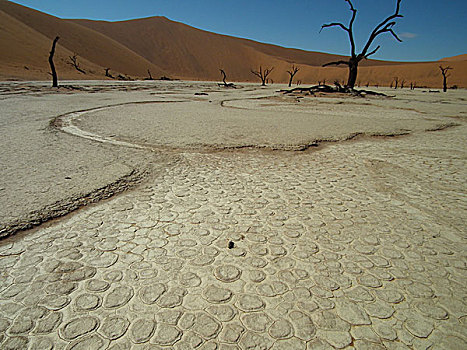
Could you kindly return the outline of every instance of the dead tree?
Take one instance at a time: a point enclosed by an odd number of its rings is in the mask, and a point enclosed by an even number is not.
[[[252,73],[258,77],[260,78],[262,83],[261,86],[266,86],[266,81],[269,79],[267,79],[271,72],[273,71],[274,67],[270,68],[266,68],[263,72],[262,66],[260,66],[258,71],[251,70],[251,74]]]
[[[450,67],[449,66],[444,68],[440,65],[439,67],[443,76],[443,92],[447,92],[447,78],[451,75],[448,72],[448,71],[454,69]]]
[[[227,83],[226,80],[226,74],[224,70],[222,69],[220,69],[220,74],[221,72],[223,82],[222,84],[218,84],[218,86],[231,87],[235,88],[234,84],[232,83]]]
[[[288,86],[291,87],[292,85],[293,79],[296,74],[300,69],[294,65],[292,65],[291,69],[286,72],[290,75],[289,83]]]
[[[349,90],[342,86],[338,80],[335,81],[336,86],[335,87],[328,85],[316,85],[311,87],[305,88],[298,87],[288,90],[280,90],[279,92],[286,94],[297,94],[297,93],[316,96],[315,93],[348,93],[354,96],[359,97],[365,97],[369,95],[374,96],[379,96],[388,97],[387,95],[369,90]]]
[[[59,36],[57,36],[53,41],[52,47],[50,53],[49,58],[48,60],[51,68],[51,72],[53,81],[52,87],[58,87],[58,79],[54,63],[53,59],[54,57],[56,46],[57,43],[59,39]]]
[[[147,79],[152,80],[153,80],[153,78],[149,69],[147,70],[148,74],[149,78]]]
[[[73,67],[78,71],[84,74],[86,74],[86,72],[82,69],[81,69],[77,60],[78,58],[78,56],[75,52],[73,56],[69,56],[69,61],[67,63]]]
[[[348,89],[352,89],[354,88],[358,73],[358,66],[361,61],[376,53],[380,48],[379,44],[374,50],[369,51],[374,41],[380,34],[387,33],[392,34],[394,38],[400,42],[402,41],[393,30],[393,27],[396,23],[395,19],[403,17],[403,16],[399,14],[401,0],[397,0],[395,13],[384,20],[374,28],[370,35],[368,40],[361,53],[357,54],[353,30],[353,25],[356,18],[357,12],[353,5],[351,0],[344,0],[349,4],[352,15],[349,25],[347,26],[339,22],[336,22],[322,25],[321,29],[332,27],[339,27],[348,33],[351,47],[351,56],[348,61],[342,60],[337,61],[324,64],[323,67],[334,65],[347,65],[349,68],[349,74],[347,84],[344,86]]]
[[[334,84],[336,87],[334,91],[337,92],[346,92],[346,87],[342,85],[338,79],[337,78],[334,82]]]
[[[400,88],[403,89],[405,85],[406,81],[403,79],[400,84]]]
[[[397,77],[395,77],[393,81],[394,85],[394,89],[397,89],[398,87],[399,82],[399,78]]]
[[[109,73],[110,69],[111,68],[105,68],[105,76],[110,78],[113,79],[115,78]]]
[[[220,69],[220,72],[222,76],[223,84],[226,85],[227,85],[226,78],[226,74],[224,70],[222,69]]]

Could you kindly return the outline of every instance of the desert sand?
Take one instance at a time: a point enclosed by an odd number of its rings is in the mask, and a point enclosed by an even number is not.
[[[105,69],[110,67],[110,74],[116,78],[120,75],[125,78],[142,79],[149,77],[148,69],[155,80],[163,76],[186,80],[214,81],[220,79],[219,68],[226,70],[229,81],[252,82],[257,80],[251,73],[252,69],[257,70],[259,66],[275,68],[269,79],[276,83],[287,83],[289,77],[287,73],[293,63],[301,68],[294,81],[310,84],[325,80],[329,83],[346,80],[348,73],[345,67],[321,67],[324,63],[344,59],[344,56],[286,48],[203,31],[163,17],[158,17],[116,22],[60,19],[4,0],[0,0],[0,80],[47,80],[49,69],[47,59],[53,38],[60,36],[55,59],[60,79],[86,80],[105,79]],[[465,54],[435,62],[392,62],[373,60],[362,61],[357,85],[388,86],[397,78],[408,88],[411,84],[439,88],[443,85],[439,68],[440,64],[454,68],[448,81],[449,86],[467,87],[467,62]],[[69,65],[69,56],[77,55],[80,66],[87,74],[82,74]]]
[[[0,84],[1,157],[0,212],[2,235],[15,234],[0,241],[0,348],[13,349],[329,349],[464,349],[467,345],[465,329],[467,318],[465,217],[467,212],[466,90],[439,92],[379,89],[393,98],[316,97],[278,93],[284,86],[239,85],[237,89],[226,89],[209,82],[93,82],[64,82],[57,91],[40,82],[14,82]],[[49,220],[33,230],[16,230]],[[56,220],[49,219],[72,212]]]

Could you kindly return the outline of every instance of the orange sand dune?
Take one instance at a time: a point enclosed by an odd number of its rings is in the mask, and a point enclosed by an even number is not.
[[[459,55],[451,57],[444,58],[439,61],[445,62],[460,61],[467,61],[467,54],[461,54],[463,55]]]
[[[21,62],[29,60],[32,69],[49,72],[47,60],[53,38],[58,35],[60,36],[57,51],[58,56],[68,57],[68,53],[75,53],[92,64],[88,66],[84,60],[81,66],[87,70],[92,70],[96,73],[82,78],[104,78],[104,68],[110,67],[114,74],[121,73],[131,75],[145,76],[148,68],[156,75],[164,74],[163,70],[120,44],[101,34],[76,24],[3,0],[0,3],[0,12],[2,19],[9,17],[5,24],[2,20],[1,36],[1,49],[0,58],[1,66],[0,75],[7,77],[9,72],[3,69],[3,65],[14,66],[18,68],[25,66]],[[57,63],[57,68],[64,78],[76,78],[76,74],[70,69],[66,68],[67,64],[59,59]],[[18,75],[24,79],[30,79],[29,72],[16,69],[10,76]],[[38,59],[32,62],[27,56],[40,55],[43,59]],[[48,79],[47,74],[41,78]],[[72,76],[69,76],[68,71],[72,72]]]
[[[284,48],[279,46],[260,43],[245,39],[241,39],[199,30],[184,24],[172,21],[164,17],[153,17],[128,21],[114,22],[83,20],[69,20],[70,22],[80,24],[103,34],[115,40],[176,76],[195,79],[218,79],[220,67],[229,72],[229,78],[238,81],[251,80],[255,77],[251,75],[250,68],[256,68],[261,64],[277,67],[286,62],[288,70],[291,62],[300,65],[319,67],[328,62],[345,58],[344,56],[332,55],[323,53]],[[363,66],[385,65],[393,63],[369,60],[363,63]],[[278,81],[284,81],[279,75]]]
[[[45,36],[12,17],[0,11],[0,22],[9,30],[4,30],[0,36],[0,47],[9,49],[0,50],[0,59],[1,65],[0,74],[0,78],[7,79],[21,78],[34,80],[38,79],[43,80],[50,78],[48,73],[50,70],[47,59],[51,46],[51,40]],[[101,67],[85,59],[78,57],[79,64],[88,71],[86,75],[79,72],[66,63],[69,56],[73,55],[73,52],[61,47],[57,51],[55,61],[59,74],[59,78],[65,77],[73,79],[79,79],[97,77],[93,72],[101,74]]]
[[[147,77],[147,69],[155,78],[165,75],[179,79],[216,80],[220,78],[219,69],[223,68],[227,72],[229,81],[257,81],[250,71],[260,66],[275,67],[270,79],[279,84],[289,81],[287,71],[293,63],[301,67],[295,79],[310,84],[325,80],[329,83],[346,80],[348,70],[344,67],[321,68],[323,63],[345,58],[341,56],[286,48],[208,32],[160,17],[155,17],[126,21],[114,22],[83,20],[63,20],[4,0],[0,0],[0,18],[2,25],[0,29],[0,79],[48,79],[48,67],[47,58],[53,38],[57,35],[61,36],[57,52],[57,63],[60,79],[104,79],[104,68],[109,67],[113,75],[122,74],[141,79]],[[362,62],[358,80],[361,85],[390,85],[394,78],[405,81],[406,86],[415,83],[419,86],[441,87],[442,81],[438,67],[441,61],[447,61],[453,69],[448,84],[466,88],[467,68],[466,54],[437,62],[407,63],[370,60]],[[66,64],[67,57],[74,52],[79,55],[82,67],[90,73],[83,75]]]

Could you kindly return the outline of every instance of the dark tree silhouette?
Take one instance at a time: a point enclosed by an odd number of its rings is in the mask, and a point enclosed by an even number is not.
[[[218,84],[219,86],[230,87],[235,88],[234,84],[232,83],[227,83],[226,80],[226,74],[224,70],[222,69],[220,69],[220,74],[221,72],[223,82],[222,84]]]
[[[105,76],[110,78],[113,79],[115,78],[109,73],[110,69],[111,68],[105,68]]]
[[[447,92],[447,78],[451,75],[448,72],[448,71],[454,69],[450,67],[443,67],[440,65],[439,67],[443,76],[443,92]]]
[[[399,82],[399,78],[397,77],[395,77],[393,81],[394,83],[394,89],[397,89],[398,87]]]
[[[288,86],[291,87],[292,85],[293,79],[296,74],[300,69],[294,65],[292,65],[291,69],[286,72],[290,75],[289,83]]]
[[[69,62],[67,62],[68,64],[72,66],[78,71],[84,74],[86,74],[86,72],[82,69],[81,69],[77,60],[78,58],[78,56],[75,52],[73,56],[69,56]]]
[[[220,72],[222,75],[223,84],[226,85],[227,85],[226,78],[226,74],[224,70],[222,69],[220,69]]]
[[[361,53],[357,54],[353,30],[353,25],[356,18],[357,12],[353,5],[351,0],[344,0],[349,4],[352,15],[349,25],[347,26],[339,22],[336,22],[322,25],[321,30],[331,27],[339,27],[348,33],[351,47],[351,56],[348,61],[341,60],[324,64],[323,67],[334,65],[347,65],[349,68],[349,74],[347,84],[344,86],[348,89],[352,89],[354,88],[358,73],[358,66],[361,61],[376,53],[380,48],[379,44],[374,50],[369,51],[374,41],[380,34],[387,33],[392,34],[394,38],[400,42],[402,41],[393,30],[393,27],[396,23],[395,19],[403,17],[403,16],[399,14],[401,0],[397,0],[395,13],[388,17],[375,27],[371,33],[369,38]]]
[[[152,80],[153,80],[152,74],[151,73],[149,69],[147,70],[148,74],[149,78],[147,79]]]
[[[56,46],[57,43],[59,39],[59,36],[57,36],[53,41],[52,47],[50,52],[49,59],[48,59],[51,69],[52,78],[53,80],[52,87],[58,87],[58,79],[54,63],[53,59],[54,57]]]
[[[262,84],[260,85],[262,86],[266,86],[266,82],[268,77],[272,71],[273,71],[274,67],[270,68],[266,68],[263,72],[262,66],[260,66],[258,71],[251,70],[251,74],[252,73],[261,79]]]

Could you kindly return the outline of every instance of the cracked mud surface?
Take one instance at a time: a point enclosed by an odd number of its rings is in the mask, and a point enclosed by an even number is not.
[[[0,241],[0,349],[421,349],[464,349],[467,345],[467,269],[465,220],[467,204],[466,125],[460,117],[459,126],[436,132],[416,132],[408,137],[389,139],[365,139],[354,142],[333,143],[315,152],[275,152],[259,151],[203,153],[195,152],[169,153],[178,159],[133,190],[83,209],[54,223]],[[433,100],[430,106],[419,104],[418,112],[438,108]],[[86,141],[101,147],[113,147],[105,142]],[[158,156],[159,152],[147,151],[147,157]],[[404,106],[404,96],[395,102]]]
[[[265,97],[253,98],[240,91],[230,92],[230,100],[224,100],[225,94],[215,93],[197,101],[186,101],[161,103],[131,104],[112,106],[106,108],[84,112],[74,117],[73,124],[80,130],[113,139],[136,144],[145,147],[153,148],[162,147],[174,149],[209,149],[260,148],[286,150],[301,150],[319,142],[347,140],[355,135],[398,135],[439,128],[453,123],[439,118],[431,118],[415,110],[392,108],[390,100],[379,99],[380,105],[361,101],[343,102],[346,100],[308,99],[303,100],[287,97]]]

